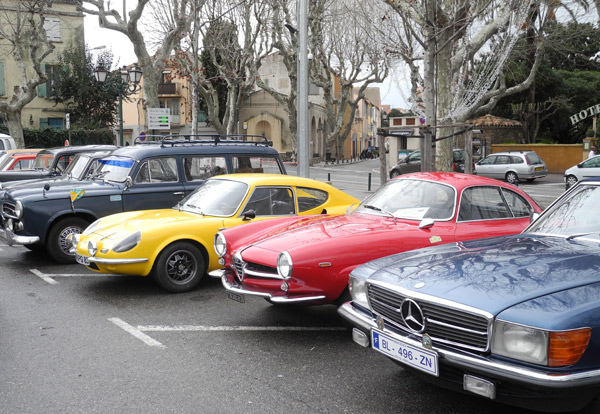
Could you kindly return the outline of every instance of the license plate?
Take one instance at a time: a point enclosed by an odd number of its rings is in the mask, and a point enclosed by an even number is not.
[[[371,330],[372,342],[372,348],[394,359],[412,367],[428,373],[435,376],[439,376],[438,367],[438,356],[436,352],[413,346],[401,340],[389,336],[376,330]]]
[[[89,259],[89,257],[76,254],[76,262],[80,264],[88,266],[90,264]]]
[[[244,295],[231,292],[227,292],[227,296],[228,298],[238,302],[241,303],[245,303],[245,299]]]
[[[537,167],[536,166],[535,171],[539,171],[543,170],[543,167]]]

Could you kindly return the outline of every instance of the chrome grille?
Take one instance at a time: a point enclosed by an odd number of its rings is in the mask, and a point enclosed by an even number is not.
[[[243,280],[244,274],[243,276],[244,266],[244,261],[237,254],[233,259],[234,269],[237,275],[240,280]]]
[[[13,203],[9,203],[3,202],[2,205],[2,212],[4,217],[9,217],[16,218],[15,210],[15,206]]]
[[[488,328],[491,322],[487,317],[460,309],[410,297],[419,305],[427,322],[424,333],[429,335],[435,341],[458,346],[469,350],[484,351],[488,350],[488,341],[489,337]],[[411,332],[405,323],[399,311],[402,303],[407,297],[397,292],[369,283],[368,288],[369,303],[374,312],[383,318],[385,323],[405,331]]]
[[[233,260],[234,269],[239,279],[243,280],[244,277],[249,276],[268,278],[283,279],[279,275],[275,267],[268,266],[246,261],[242,259],[241,255],[235,254]]]

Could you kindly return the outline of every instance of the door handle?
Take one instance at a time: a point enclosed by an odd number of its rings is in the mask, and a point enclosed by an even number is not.
[[[175,192],[172,194],[177,195],[185,195],[185,192]]]

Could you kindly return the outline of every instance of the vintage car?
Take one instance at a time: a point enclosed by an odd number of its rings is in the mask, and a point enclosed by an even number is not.
[[[37,154],[41,149],[13,149],[5,151],[5,155],[0,158],[0,171],[21,170],[25,170],[32,169],[32,166]]]
[[[458,391],[476,394],[502,403],[548,412],[572,411],[584,408],[589,413],[600,413],[600,220],[595,212],[600,202],[600,180],[583,181],[555,201],[522,234],[454,243],[407,252],[378,259],[362,265],[352,271],[349,283],[352,301],[338,308],[340,315],[354,325],[353,340],[365,347],[370,346],[424,379]]]
[[[2,198],[3,231],[0,235],[10,245],[23,245],[33,250],[44,248],[52,258],[61,263],[75,263],[75,255],[66,237],[79,233],[98,218],[121,212],[172,207],[194,190],[207,178],[225,173],[246,172],[269,172],[285,174],[285,168],[279,154],[268,141],[254,142],[217,135],[199,139],[166,139],[162,142],[122,147],[115,150],[108,156],[99,161],[99,165],[90,179],[80,180],[67,179],[29,188],[16,187],[5,192]]]
[[[234,174],[215,177],[208,180],[173,208],[122,213],[101,218],[90,226],[81,234],[74,237],[78,262],[97,272],[145,276],[152,274],[158,285],[171,292],[185,292],[195,288],[205,273],[221,267],[213,247],[214,236],[221,229],[281,216],[295,216],[321,214],[343,214],[349,206],[360,201],[328,184],[306,178],[266,174]]]
[[[44,149],[38,152],[32,165],[30,170],[18,170],[0,171],[0,182],[49,178],[62,175],[69,164],[77,154],[82,152],[111,151],[118,147],[111,145],[84,145],[82,146],[67,146]]]
[[[337,217],[286,218],[222,231],[215,237],[215,248],[225,266],[223,270],[212,272],[211,276],[220,277],[229,297],[242,302],[245,295],[262,297],[272,303],[317,304],[336,303],[347,297],[348,274],[357,266],[372,259],[420,247],[503,234],[513,234],[522,231],[528,224],[532,213],[542,211],[537,203],[524,192],[513,186],[493,179],[460,173],[411,173],[393,179],[364,201],[351,213]]]

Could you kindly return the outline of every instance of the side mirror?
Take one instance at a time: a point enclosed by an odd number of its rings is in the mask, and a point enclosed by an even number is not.
[[[436,222],[432,219],[428,218],[429,219],[423,219],[419,224],[419,228],[422,229],[430,229],[435,223]]]
[[[256,216],[256,214],[254,210],[248,210],[242,213],[243,219],[243,221],[248,221],[255,218]]]
[[[132,176],[127,176],[126,181],[126,188],[128,188],[132,186],[133,185],[133,181],[131,177]]]

